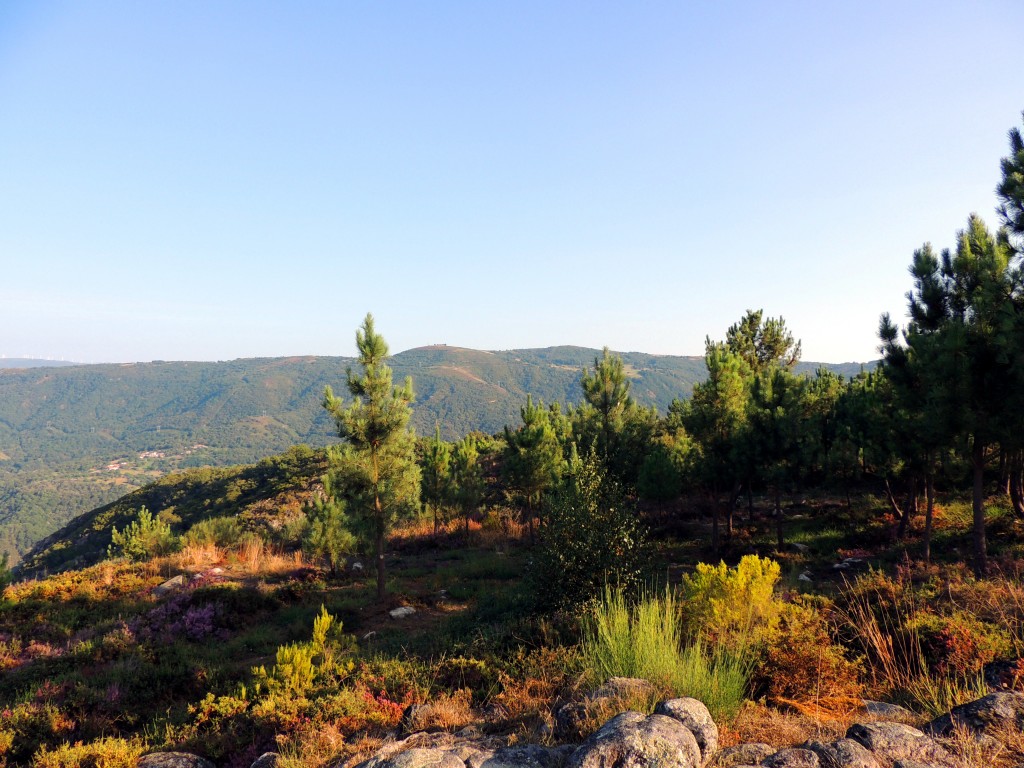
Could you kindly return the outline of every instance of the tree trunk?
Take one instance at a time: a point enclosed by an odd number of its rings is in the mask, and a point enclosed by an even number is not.
[[[908,479],[908,487],[907,498],[897,531],[896,536],[897,540],[902,540],[908,532],[911,520],[917,514],[917,479],[914,475],[910,475]]]
[[[1010,498],[1012,507],[1017,517],[1024,517],[1024,452],[1018,450],[1013,453],[1010,465]]]
[[[999,486],[1007,496],[1009,494],[1010,470],[1007,452],[1001,445],[999,451]]]
[[[780,491],[777,484],[774,489],[774,500],[778,549],[782,550],[784,547],[783,524],[783,520]]]
[[[376,565],[377,577],[377,597],[378,601],[383,602],[386,597],[386,584],[385,561],[384,551],[385,545],[385,532],[383,522],[383,515],[378,498],[375,503],[377,510],[376,555],[377,561]]]
[[[926,564],[930,564],[930,546],[933,520],[934,500],[934,484],[932,472],[928,472],[925,479],[926,513],[923,554],[924,558]]]
[[[734,531],[733,521],[735,508],[739,498],[742,488],[739,481],[735,481],[727,509],[726,530],[727,538],[731,541]]]
[[[903,513],[898,504],[892,491],[888,476],[884,477],[885,483],[885,489],[887,498],[893,513],[897,518],[902,519]]]
[[[747,502],[749,523],[753,526],[754,520],[754,507],[752,497],[752,492],[751,483],[749,480],[746,485],[746,496]]]
[[[971,453],[973,474],[973,491],[972,496],[973,518],[973,540],[974,568],[975,574],[979,579],[987,574],[987,548],[985,524],[984,495],[984,446],[975,434]]]
[[[713,487],[712,492],[712,550],[713,556],[717,557],[719,550],[720,539],[719,528],[719,520],[720,514],[717,487]]]

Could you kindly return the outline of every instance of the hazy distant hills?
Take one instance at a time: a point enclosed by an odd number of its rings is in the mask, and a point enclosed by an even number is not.
[[[355,361],[338,357],[292,357],[210,362],[165,362],[0,369],[0,549],[20,553],[79,513],[108,502],[172,470],[191,466],[239,464],[280,452],[297,443],[323,445],[333,441],[333,427],[320,405],[325,384],[344,396],[345,369]],[[412,375],[416,394],[414,424],[419,434],[431,434],[438,423],[444,436],[451,439],[477,429],[490,434],[519,419],[519,409],[528,394],[548,402],[579,402],[581,372],[601,352],[574,346],[493,352],[434,345],[398,353],[390,361],[398,381]],[[674,397],[686,398],[705,374],[703,358],[622,353],[632,377],[634,398],[663,412]],[[860,370],[860,365],[827,366],[849,376]]]
[[[77,365],[76,363],[67,361],[30,358],[8,358],[4,357],[0,359],[0,369],[7,368],[25,368],[48,367],[64,367]]]

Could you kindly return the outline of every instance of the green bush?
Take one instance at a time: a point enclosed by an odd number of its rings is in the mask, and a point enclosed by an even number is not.
[[[703,637],[714,643],[735,647],[747,644],[756,644],[774,629],[778,621],[780,602],[775,599],[773,590],[780,577],[780,567],[775,561],[753,555],[743,556],[736,568],[728,568],[723,561],[716,565],[698,564],[694,573],[684,576],[681,583],[682,610],[685,626],[690,637]]]
[[[622,489],[604,470],[599,461],[592,456],[585,460],[573,462],[560,484],[546,501],[537,545],[529,566],[528,577],[539,606],[546,609],[568,608],[599,597],[608,583],[628,588],[639,584],[646,551],[645,536],[634,505],[629,502]]]
[[[133,521],[120,533],[115,526],[112,530],[111,544],[108,548],[108,557],[123,557],[132,561],[142,561],[154,556],[164,555],[176,551],[180,545],[180,539],[172,533],[169,525],[158,518],[153,517],[144,505],[139,511],[137,519]]]
[[[357,539],[349,529],[349,522],[345,510],[345,501],[318,495],[307,509],[308,523],[303,536],[303,550],[314,560],[324,560],[334,575],[343,567],[346,557],[356,551]]]
[[[182,538],[185,545],[212,545],[223,548],[228,548],[237,545],[242,534],[242,530],[236,517],[230,516],[222,516],[205,519],[192,526]]]
[[[690,696],[703,701],[717,721],[730,720],[736,715],[743,700],[750,671],[743,648],[729,649],[724,646],[709,647],[699,640],[683,647],[680,626],[680,605],[675,595],[667,590],[662,596],[645,596],[634,606],[629,605],[622,589],[607,589],[587,620],[582,652],[583,663],[592,682],[599,682],[613,676],[636,677],[648,680],[663,691],[678,696]]]

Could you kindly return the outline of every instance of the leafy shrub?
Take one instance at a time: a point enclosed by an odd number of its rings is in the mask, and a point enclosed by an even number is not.
[[[333,575],[343,567],[346,557],[355,551],[357,544],[356,536],[349,530],[344,500],[319,495],[314,497],[307,510],[308,520],[303,539],[303,549],[312,560],[325,560]]]
[[[614,676],[645,678],[662,690],[677,696],[691,696],[704,702],[716,719],[729,720],[735,716],[743,700],[749,675],[744,648],[730,649],[721,644],[712,648],[698,640],[683,648],[679,622],[680,604],[670,590],[659,596],[644,596],[634,607],[629,605],[622,590],[606,589],[603,598],[594,608],[586,627],[583,645],[583,663],[593,683]]]
[[[929,668],[939,675],[953,676],[962,678],[981,671],[986,663],[1011,654],[1011,642],[1008,633],[1003,629],[984,623],[977,618],[963,612],[958,612],[951,616],[921,615],[914,629],[919,633],[924,659]]]
[[[137,519],[128,524],[122,532],[118,531],[115,525],[112,529],[111,543],[108,549],[108,557],[123,557],[131,561],[142,561],[154,556],[169,554],[179,547],[179,539],[172,533],[169,525],[158,518],[154,518],[145,506],[139,509]]]
[[[275,665],[269,672],[262,666],[255,668],[253,673],[259,683],[263,684],[271,692],[282,692],[297,696],[304,696],[309,692],[318,677],[339,671],[346,673],[353,671],[354,664],[348,657],[355,650],[354,639],[342,633],[342,625],[321,605],[321,611],[314,621],[312,638],[309,642],[284,645],[278,648]]]
[[[497,688],[497,670],[486,662],[481,660],[459,656],[442,659],[435,668],[435,685],[445,691],[455,693],[461,690],[468,689],[478,701],[482,700]]]
[[[228,516],[220,516],[206,519],[199,522],[192,526],[183,537],[184,544],[201,546],[211,545],[223,548],[234,547],[238,542],[243,531],[236,517]]]
[[[135,737],[128,739],[113,737],[105,737],[86,744],[79,742],[72,745],[66,742],[50,749],[43,745],[33,758],[31,768],[134,768],[146,747],[141,738]]]
[[[723,561],[716,565],[698,564],[694,573],[684,576],[681,583],[682,612],[686,629],[690,637],[704,637],[714,644],[725,644],[734,648],[744,644],[756,644],[772,631],[777,623],[780,603],[775,599],[773,591],[780,575],[779,563],[754,555],[743,556],[736,568],[728,568]]]
[[[860,662],[849,658],[844,648],[833,640],[825,612],[827,603],[799,597],[795,602],[781,605],[778,627],[768,635],[762,657],[753,676],[754,688],[767,696],[770,700],[798,705],[813,704],[814,714],[825,711],[847,711],[853,706],[858,706],[863,693],[863,686],[860,681],[862,673]]]
[[[529,567],[528,577],[539,605],[544,608],[567,608],[599,597],[606,584],[614,584],[626,588],[634,586],[640,581],[646,548],[644,532],[639,522],[636,509],[627,499],[621,487],[606,473],[597,459],[592,456],[573,462],[560,484],[546,501],[538,543]]]

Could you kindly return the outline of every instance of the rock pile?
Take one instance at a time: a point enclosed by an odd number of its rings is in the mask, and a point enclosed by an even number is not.
[[[851,725],[844,738],[829,742],[811,741],[779,750],[765,743],[746,743],[718,750],[718,729],[705,705],[691,697],[661,701],[650,716],[630,710],[615,715],[577,745],[546,746],[534,745],[503,746],[499,739],[484,736],[473,726],[457,733],[416,733],[388,744],[354,768],[889,768],[969,768],[936,740],[960,729],[992,744],[1012,734],[1024,739],[1024,694],[1002,691],[956,708],[924,726],[923,731],[899,722],[868,722]],[[638,681],[614,679],[582,702],[569,705],[562,717],[565,729],[582,721],[587,707],[630,689],[644,690]],[[193,755],[158,753],[141,758],[140,768],[210,768],[210,763]],[[261,756],[252,768],[273,768],[277,757],[271,753]]]

